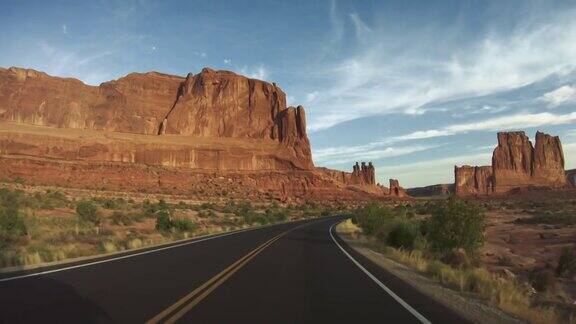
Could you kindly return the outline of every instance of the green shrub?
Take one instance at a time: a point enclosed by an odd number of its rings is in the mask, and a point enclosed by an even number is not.
[[[25,196],[23,191],[19,190],[12,190],[5,188],[0,188],[0,206],[9,207],[19,209],[25,200]]]
[[[370,235],[375,235],[380,232],[381,233],[385,227],[390,226],[393,221],[396,217],[393,211],[389,208],[373,203],[366,206],[358,211],[353,219],[353,222],[362,228],[365,234]]]
[[[98,225],[101,220],[100,214],[96,205],[91,201],[84,200],[77,203],[76,209],[76,213],[80,219],[80,220]]]
[[[169,215],[167,211],[162,211],[158,213],[157,212],[156,220],[156,224],[155,226],[156,230],[164,232],[165,231],[169,231],[172,227],[172,222]]]
[[[387,244],[397,248],[402,248],[410,250],[414,248],[415,243],[419,235],[419,230],[418,223],[413,221],[403,220],[396,224],[388,234],[386,240]]]
[[[190,232],[196,230],[196,225],[191,220],[187,219],[171,219],[168,211],[158,211],[156,218],[156,224],[155,226],[156,230],[163,232],[167,232],[172,230],[184,232]]]
[[[194,231],[196,228],[196,224],[194,224],[191,220],[187,219],[176,219],[172,221],[172,227],[175,229],[179,231],[188,232]]]
[[[479,247],[483,244],[484,240],[485,218],[484,213],[477,205],[460,200],[451,198],[444,202],[437,204],[432,210],[432,216],[426,225],[427,239],[432,250],[442,256],[456,249],[462,248],[470,255],[474,255]]]
[[[0,232],[4,233],[4,235],[11,236],[21,236],[27,234],[27,229],[22,216],[16,208],[10,208],[0,207]]]

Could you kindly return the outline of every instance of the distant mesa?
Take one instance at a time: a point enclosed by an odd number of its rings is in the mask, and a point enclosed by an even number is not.
[[[448,196],[454,192],[454,184],[438,184],[434,185],[427,186],[410,188],[406,189],[407,194],[414,197],[419,197],[442,196]]]
[[[355,164],[351,173],[315,167],[306,130],[305,110],[302,106],[287,107],[285,93],[275,84],[245,77],[229,71],[216,71],[205,67],[199,74],[190,73],[185,77],[154,72],[129,74],[121,78],[90,87],[77,79],[54,77],[42,72],[14,67],[0,70],[0,178],[24,178],[28,183],[96,189],[176,193],[198,192],[209,195],[225,194],[240,197],[273,197],[284,200],[317,198],[338,200],[406,196],[403,190],[395,181],[391,190],[376,184],[374,166],[370,163]]]
[[[559,137],[537,132],[534,147],[524,132],[499,132],[498,137],[498,145],[493,152],[492,166],[455,166],[455,193],[460,196],[473,195],[482,195],[503,194],[532,189],[554,189],[565,188],[567,184],[567,175],[564,169],[564,157],[561,143]]]

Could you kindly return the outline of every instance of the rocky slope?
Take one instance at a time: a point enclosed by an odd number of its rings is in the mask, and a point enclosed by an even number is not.
[[[235,192],[246,198],[247,191],[280,196],[284,199],[313,197],[390,197],[390,191],[376,184],[374,167],[371,163],[354,166],[352,173],[314,168],[307,131],[304,107],[286,107],[286,95],[276,84],[248,78],[228,71],[216,71],[206,68],[199,73],[181,77],[154,72],[130,74],[117,80],[102,83],[98,86],[89,86],[76,79],[55,77],[33,70],[16,68],[0,69],[0,178],[12,179],[19,178],[31,183],[99,189],[186,193],[194,190],[214,193]],[[403,191],[398,188],[396,196],[402,196]]]
[[[535,148],[524,132],[499,132],[498,137],[498,145],[493,152],[492,166],[473,167],[469,166],[455,167],[455,191],[457,195],[483,195],[508,193],[529,188],[562,188],[566,186],[566,178],[564,168],[564,158],[560,139],[540,132],[536,132],[536,143]]]

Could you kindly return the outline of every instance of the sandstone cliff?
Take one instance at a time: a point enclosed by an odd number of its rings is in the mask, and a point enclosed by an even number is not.
[[[31,184],[38,184],[96,189],[192,194],[201,193],[247,199],[256,196],[277,198],[282,200],[318,198],[338,201],[403,196],[403,191],[396,183],[393,190],[376,185],[374,166],[370,163],[355,164],[351,173],[314,167],[307,133],[304,107],[287,107],[284,93],[276,84],[248,78],[228,71],[216,71],[206,68],[199,73],[181,77],[154,72],[136,73],[95,86],[86,85],[77,79],[55,77],[33,70],[16,68],[0,69],[0,178],[11,179],[20,178]]]
[[[455,167],[455,193],[459,195],[476,195],[501,194],[526,188],[536,188],[540,187],[553,188],[563,188],[566,184],[566,178],[564,170],[564,158],[560,139],[540,132],[536,132],[536,144],[534,148],[524,132],[499,132],[498,137],[498,144],[493,153],[492,166],[473,167],[469,166]]]
[[[305,113],[303,108],[286,107],[285,94],[274,84],[244,77],[228,71],[215,71],[206,68],[196,75],[190,74],[185,78],[153,72],[147,73],[133,73],[117,80],[103,83],[99,87],[88,86],[75,79],[52,77],[44,73],[25,69],[0,69],[0,120],[18,124],[149,135],[166,135],[175,134],[210,139],[240,139],[250,143],[261,141],[265,143],[278,144],[276,148],[270,151],[276,160],[285,162],[255,163],[252,169],[260,169],[264,166],[274,169],[313,169],[309,140],[306,133]],[[173,164],[194,167],[189,158],[180,161],[179,154],[173,154]],[[217,158],[213,166],[204,162],[204,168],[220,169],[223,158]],[[228,148],[224,147],[216,150],[225,157]],[[134,155],[135,151],[113,153],[117,155]],[[234,163],[234,157],[230,155],[230,161],[223,163],[230,165]]]

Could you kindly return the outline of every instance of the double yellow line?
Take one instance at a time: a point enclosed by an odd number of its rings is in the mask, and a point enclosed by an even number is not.
[[[212,292],[257,255],[269,246],[291,231],[308,224],[303,224],[275,236],[247,254],[191,292],[163,311],[146,322],[147,324],[158,323],[174,323],[198,304]]]

